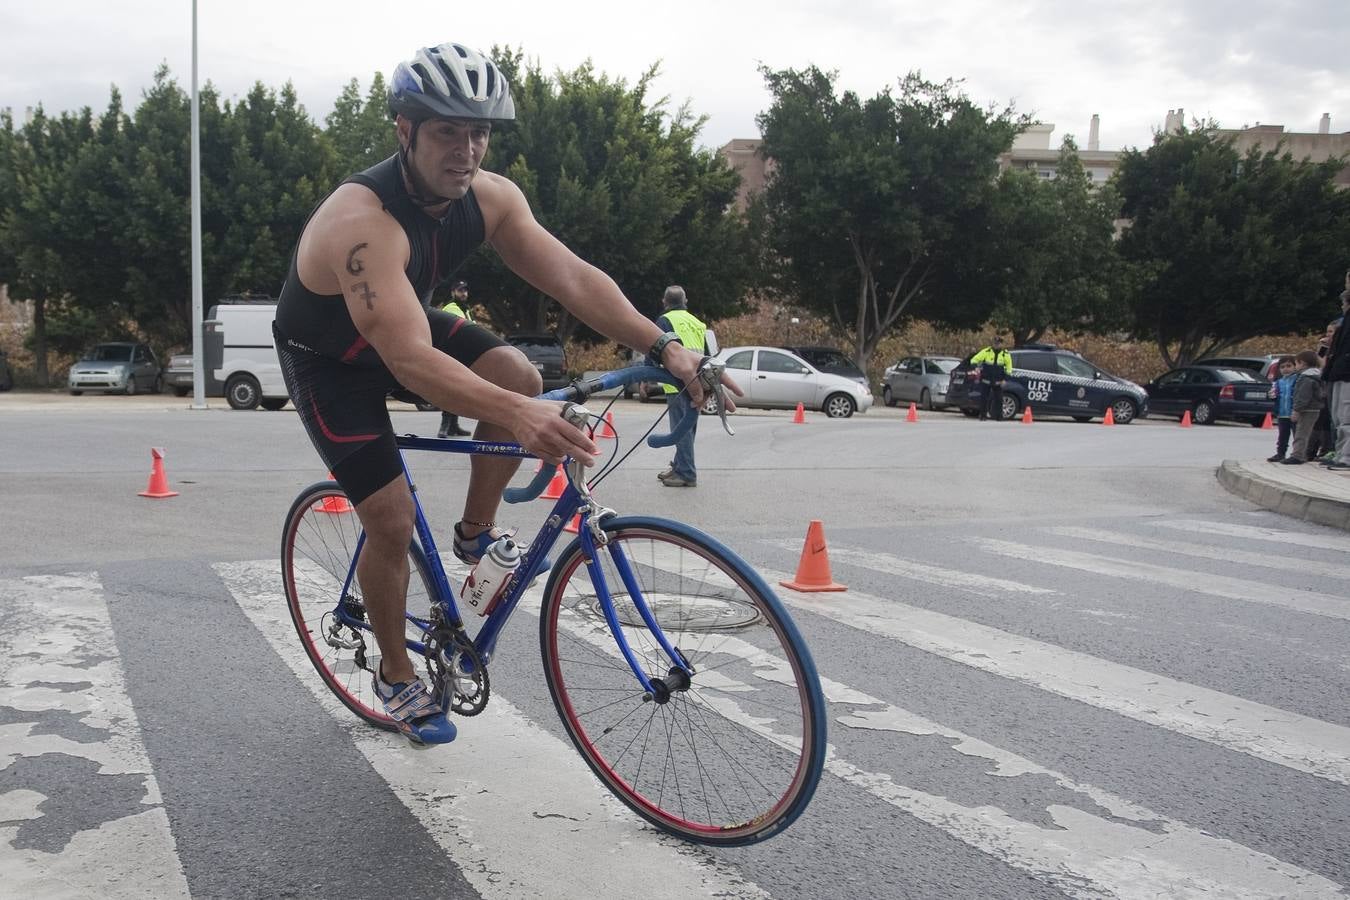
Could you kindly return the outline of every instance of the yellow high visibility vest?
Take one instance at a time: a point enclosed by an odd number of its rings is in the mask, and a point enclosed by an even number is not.
[[[673,309],[664,313],[664,317],[670,322],[671,328],[679,337],[683,346],[700,354],[705,351],[706,325],[686,309]],[[678,389],[669,385],[663,385],[664,392],[668,394],[678,393]]]

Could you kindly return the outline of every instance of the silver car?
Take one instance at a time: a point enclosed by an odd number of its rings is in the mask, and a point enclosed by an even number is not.
[[[163,385],[160,366],[149,346],[143,343],[123,342],[97,344],[85,353],[80,360],[71,366],[68,376],[69,393],[78,396],[87,390],[124,393],[130,395],[140,392],[160,393]]]
[[[961,362],[960,358],[945,356],[911,356],[902,359],[885,370],[882,391],[884,405],[893,407],[903,402],[913,402],[926,410],[945,408],[951,372]]]
[[[805,409],[822,411],[832,418],[847,418],[858,412],[866,412],[873,404],[873,397],[867,384],[851,378],[820,371],[797,355],[781,348],[757,346],[724,348],[715,358],[726,363],[726,372],[742,391],[744,395],[735,399],[736,405],[742,407],[793,409],[800,402]],[[710,411],[710,405],[705,405],[704,412]]]

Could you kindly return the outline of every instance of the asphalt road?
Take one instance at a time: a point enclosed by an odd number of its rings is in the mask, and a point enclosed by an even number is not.
[[[829,702],[831,758],[812,807],[788,832],[754,848],[708,851],[659,836],[606,796],[564,737],[540,673],[534,615],[518,612],[492,666],[495,702],[450,747],[421,752],[360,724],[321,689],[294,639],[280,591],[277,559],[282,518],[298,489],[326,476],[291,412],[192,411],[179,399],[0,394],[0,699],[0,882],[17,897],[379,897],[477,897],[743,896],[754,897],[1345,896],[1350,867],[1350,536],[1268,513],[1226,493],[1213,476],[1221,459],[1268,456],[1273,433],[1239,426],[1181,429],[1171,420],[1112,427],[1065,422],[981,423],[943,412],[907,424],[900,409],[794,426],[787,413],[738,414],[734,439],[701,420],[697,489],[666,489],[654,479],[667,455],[639,448],[596,493],[619,512],[669,515],[713,533],[776,582],[794,571],[809,520],[822,519],[841,594],[780,593],[813,649]],[[457,457],[415,459],[415,480],[442,532],[455,520],[468,464]],[[614,412],[623,448],[643,433],[662,407],[620,402]],[[144,500],[152,447],[163,447],[171,500]],[[432,433],[437,413],[395,412],[398,431]],[[503,511],[528,534],[547,511],[541,501]]]

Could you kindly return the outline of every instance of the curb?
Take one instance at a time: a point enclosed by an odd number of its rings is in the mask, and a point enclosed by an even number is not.
[[[1225,460],[1216,472],[1218,480],[1227,490],[1258,505],[1276,512],[1313,523],[1350,531],[1350,501],[1294,490],[1285,485],[1252,473],[1236,460]]]

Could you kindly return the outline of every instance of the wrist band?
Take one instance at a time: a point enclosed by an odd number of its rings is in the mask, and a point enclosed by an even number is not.
[[[653,344],[649,354],[658,365],[662,363],[662,355],[666,346],[673,342],[684,345],[676,332],[671,331],[663,334]]]

